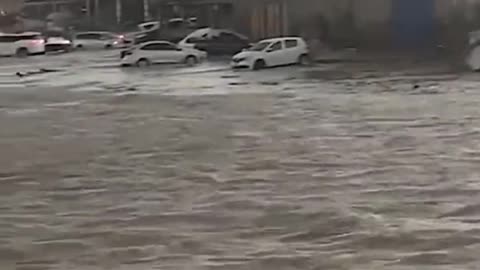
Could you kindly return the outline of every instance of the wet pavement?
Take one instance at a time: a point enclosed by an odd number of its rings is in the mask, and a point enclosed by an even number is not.
[[[85,53],[23,59],[0,59],[0,269],[36,270],[47,269],[276,269],[383,269],[396,270],[439,269],[477,269],[479,264],[480,236],[479,166],[480,162],[480,80],[476,74],[459,74],[434,66],[427,68],[393,67],[371,64],[333,64],[304,68],[290,67],[254,72],[233,72],[221,62],[205,63],[196,67],[154,67],[147,70],[115,67],[115,53]],[[14,72],[48,67],[59,71],[18,78]]]

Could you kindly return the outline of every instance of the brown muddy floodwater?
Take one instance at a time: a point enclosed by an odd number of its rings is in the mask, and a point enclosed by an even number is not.
[[[0,268],[21,270],[100,269],[176,269],[274,270],[307,269],[397,270],[442,269],[477,269],[480,263],[480,119],[478,83],[453,81],[423,84],[416,91],[402,81],[358,85],[353,80],[340,83],[289,83],[289,87],[271,84],[251,86],[247,92],[200,94],[162,95],[141,92],[121,95],[95,92],[70,92],[65,89],[28,89],[0,92]],[[243,89],[241,85],[229,85],[229,89]],[[208,91],[208,86],[197,91]]]

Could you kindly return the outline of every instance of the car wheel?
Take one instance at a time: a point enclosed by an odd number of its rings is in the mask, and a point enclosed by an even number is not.
[[[310,58],[305,54],[303,54],[299,56],[298,60],[298,64],[302,66],[307,66],[311,64]]]
[[[143,68],[150,66],[151,63],[150,62],[148,59],[142,58],[143,59],[139,59],[136,64],[138,67]]]
[[[197,64],[197,58],[194,56],[187,56],[185,60],[185,62],[187,65],[188,66],[195,66],[193,65]]]
[[[29,53],[27,48],[19,48],[18,50],[17,48],[16,55],[18,57],[22,57],[20,58],[27,57]]]
[[[253,66],[253,70],[260,70],[265,68],[266,66],[266,64],[264,60],[260,59],[258,60],[256,60]]]

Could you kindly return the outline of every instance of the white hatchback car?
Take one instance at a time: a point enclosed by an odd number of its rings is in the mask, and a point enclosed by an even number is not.
[[[288,65],[293,64],[298,64],[305,65],[310,63],[309,52],[308,46],[302,38],[296,37],[283,37],[279,38],[274,38],[261,41],[249,48],[233,56],[231,64],[232,68],[249,68],[255,70],[264,69],[262,68]]]
[[[6,56],[10,56],[15,55],[20,57],[24,57],[29,55],[40,54],[45,53],[45,41],[41,34],[36,32],[23,32],[25,33],[14,34],[0,33],[0,55]]]
[[[176,63],[184,63],[191,66],[204,60],[208,56],[205,52],[194,49],[186,48],[181,48],[174,44],[166,41],[150,41],[135,46],[126,51],[122,52],[121,61],[122,66],[126,66],[135,65],[141,67],[145,67],[153,64]]]

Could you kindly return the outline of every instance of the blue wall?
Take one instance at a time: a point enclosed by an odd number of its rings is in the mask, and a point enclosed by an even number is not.
[[[394,46],[398,48],[409,48],[413,49],[431,46],[435,44],[435,0],[393,0],[392,11],[392,28]]]

